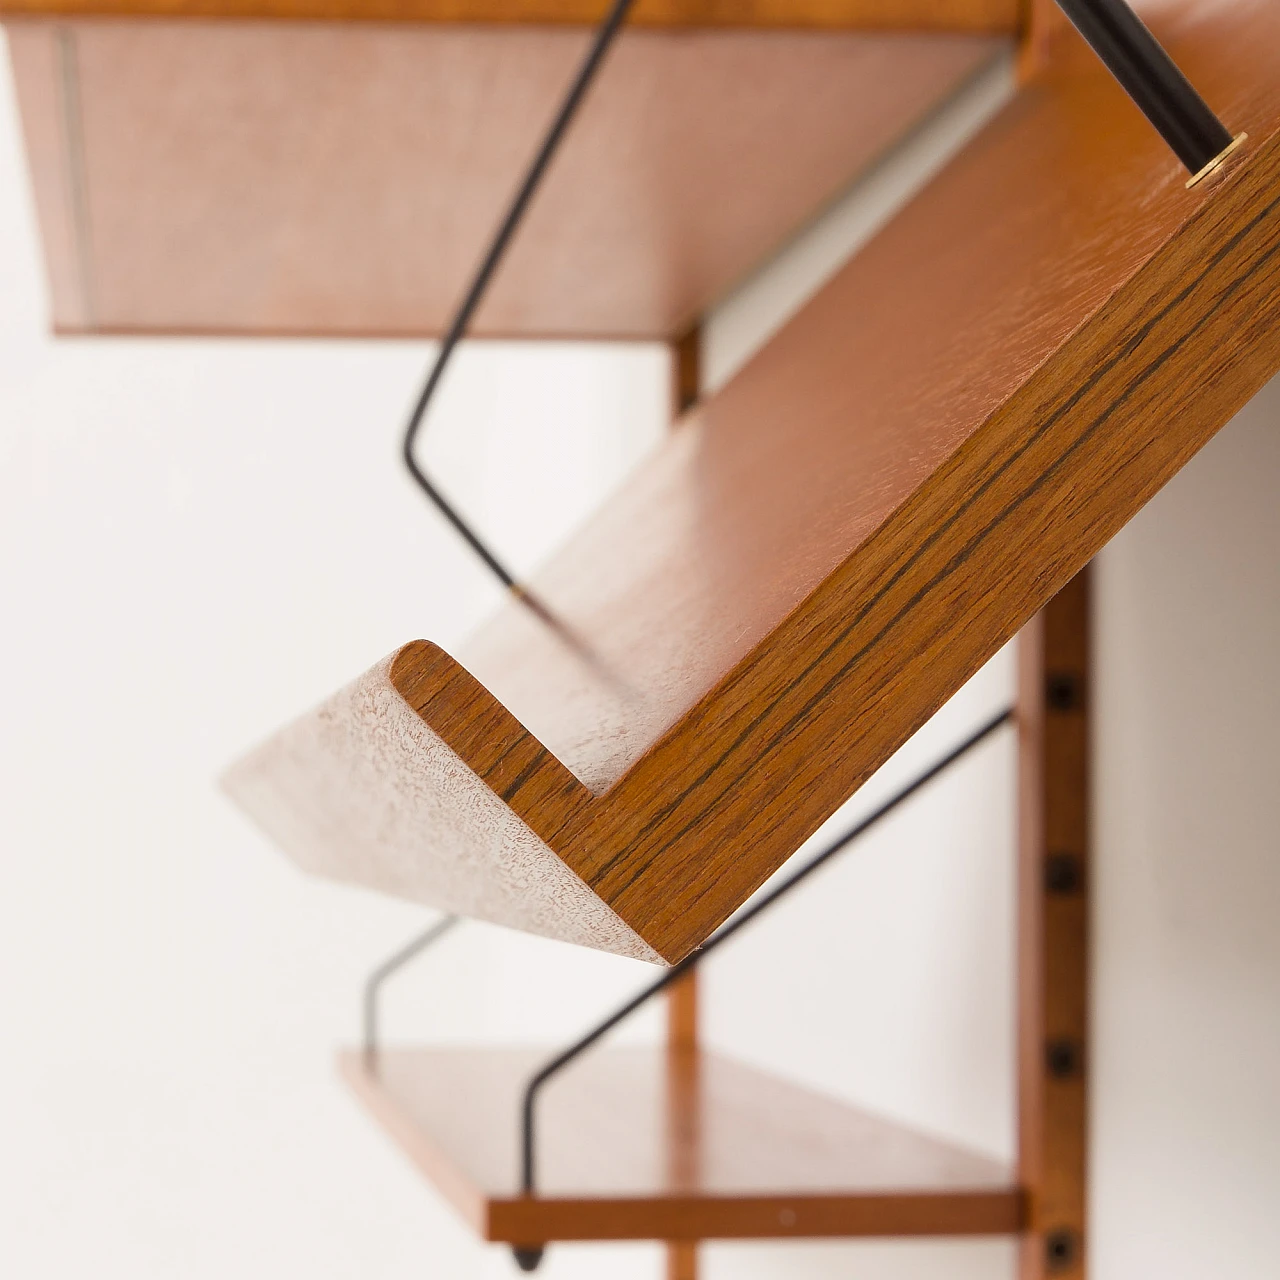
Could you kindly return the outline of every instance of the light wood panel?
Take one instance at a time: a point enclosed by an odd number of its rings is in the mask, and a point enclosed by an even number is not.
[[[399,651],[388,680],[460,762],[644,944],[670,962],[694,948],[1106,542],[1280,366],[1280,10],[1207,6],[1174,14],[1172,50],[1232,129],[1248,129],[1252,142],[1218,183],[1187,192],[1177,162],[1105,75],[1056,76],[1031,86],[910,206],[795,317],[729,385],[703,403],[534,583],[543,599],[599,653],[616,678],[598,677],[517,605],[505,610],[453,659],[425,641]],[[310,836],[361,818],[358,794],[312,786],[292,806],[299,836],[284,846],[305,861]],[[453,856],[459,830],[421,831],[412,861],[424,890]],[[342,874],[388,888],[376,838],[350,850]],[[281,749],[267,745],[242,771],[267,779]]]
[[[587,30],[561,27],[81,20],[11,23],[9,37],[51,280],[55,326],[62,332],[367,335],[434,335],[445,325],[585,49]],[[652,30],[625,32],[611,54],[474,324],[479,336],[669,339],[683,334],[707,307],[847,185],[866,165],[991,57],[1001,41],[974,35]]]
[[[0,0],[0,15],[45,15],[249,18],[360,21],[392,21],[516,24],[589,24],[599,20],[605,8],[598,0]],[[1013,32],[1017,24],[1017,0],[637,0],[628,21],[635,26],[795,29]]]
[[[589,1054],[549,1086],[539,1105],[538,1194],[530,1199],[517,1194],[518,1099],[523,1083],[547,1055],[519,1050],[407,1050],[381,1054],[376,1072],[367,1071],[360,1054],[343,1055],[342,1072],[399,1145],[484,1239],[532,1245],[556,1240],[757,1238],[818,1236],[983,1234],[1016,1231],[1022,1221],[1022,1199],[999,1164],[713,1055],[703,1055],[694,1090],[698,1122],[692,1129],[672,1124],[665,1049],[611,1050]]]
[[[1024,630],[1018,640],[1019,814],[1019,1181],[1028,1193],[1029,1224],[1021,1246],[1020,1280],[1084,1280],[1087,1273],[1086,1196],[1088,1024],[1090,607],[1088,569],[1071,581]]]

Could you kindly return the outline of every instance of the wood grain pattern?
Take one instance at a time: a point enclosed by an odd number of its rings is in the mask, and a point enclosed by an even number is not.
[[[600,653],[619,679],[599,679],[518,608],[507,609],[463,648],[461,664],[423,641],[399,651],[391,680],[429,725],[632,930],[670,962],[697,946],[1001,645],[1010,639],[1280,366],[1280,13],[1275,5],[1171,9],[1164,38],[1232,129],[1248,129],[1252,145],[1211,189],[1187,191],[1177,162],[1104,74],[1049,77],[1031,86],[722,390],[706,400],[534,583],[543,598]],[[448,855],[423,833],[422,861]],[[343,797],[316,793],[318,813]]]
[[[611,1050],[589,1054],[549,1086],[540,1104],[539,1189],[534,1199],[516,1195],[519,1088],[546,1054],[514,1050],[397,1051],[382,1054],[375,1075],[356,1053],[342,1055],[342,1073],[403,1149],[485,1240],[526,1243],[562,1240],[752,1238],[823,1236],[988,1234],[1016,1231],[1022,1222],[1022,1199],[999,1164],[712,1055],[704,1055],[697,1086],[696,1154],[690,1160],[672,1152],[684,1131],[664,1119],[669,1103],[664,1050]]]
[[[599,0],[0,0],[0,15],[75,15],[362,21],[581,25],[598,21],[604,9]],[[629,22],[640,27],[702,27],[841,30],[846,29],[1012,33],[1017,23],[1017,0],[637,0]]]
[[[1019,636],[1018,726],[1019,730],[1019,1181],[1028,1194],[1029,1221],[1021,1245],[1020,1280],[1084,1280],[1087,1273],[1086,1194],[1088,1044],[1089,798],[1089,581],[1087,568],[1064,587]]]
[[[19,95],[51,271],[81,285],[78,294],[55,291],[55,326],[62,332],[434,336],[444,327],[581,57],[589,33],[580,28],[476,25],[270,24],[85,19],[70,23],[14,23]],[[476,336],[666,339],[683,334],[704,311],[999,49],[1001,41],[983,35],[647,30],[622,34],[474,322]],[[77,274],[57,222],[61,185],[74,172],[86,188],[88,271]],[[69,94],[81,104],[83,146],[72,151],[57,130]],[[62,75],[52,47],[61,41],[71,52]]]

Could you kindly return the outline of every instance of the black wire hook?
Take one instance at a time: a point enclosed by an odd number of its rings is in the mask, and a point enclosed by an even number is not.
[[[596,1024],[570,1046],[542,1066],[527,1082],[521,1101],[520,1191],[523,1196],[536,1196],[536,1145],[535,1106],[541,1090],[550,1080],[645,1003],[695,969],[714,950],[796,888],[811,875],[1004,726],[1016,720],[1015,708],[1009,706],[990,719],[857,823],[780,882],[722,925],[703,946],[669,969]],[[513,1245],[513,1257],[522,1271],[534,1271],[539,1265],[546,1246],[538,1244]]]
[[[367,978],[364,988],[362,1005],[364,1038],[363,1057],[366,1069],[371,1071],[376,1068],[379,1048],[379,997],[383,986],[390,977],[435,943],[461,921],[461,916],[449,913],[437,921],[382,962]]]
[[[634,0],[615,0],[597,30],[592,43],[491,242],[443,338],[438,353],[410,415],[403,438],[402,456],[410,475],[442,515],[508,591],[583,656],[591,658],[582,641],[571,633],[527,587],[523,586],[438,489],[415,459],[414,447],[429,406],[458,344],[463,338],[538,189],[612,43],[624,23]]]

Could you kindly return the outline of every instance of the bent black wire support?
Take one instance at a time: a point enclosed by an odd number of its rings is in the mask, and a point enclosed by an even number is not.
[[[379,997],[382,986],[388,978],[436,942],[461,921],[459,916],[450,914],[435,922],[421,934],[400,948],[375,969],[366,980],[363,995],[363,1055],[366,1068],[371,1070],[375,1064],[378,1050],[378,1025]]]
[[[521,1189],[524,1196],[536,1194],[536,1149],[535,1106],[539,1092],[551,1078],[639,1008],[702,963],[710,953],[775,904],[855,840],[876,826],[881,820],[1015,717],[1014,708],[1006,708],[915,778],[847,832],[836,839],[778,885],[728,921],[706,943],[638,993],[541,1068],[527,1083],[521,1105]],[[529,1244],[513,1247],[516,1262],[523,1271],[535,1270],[544,1252],[541,1246]]]
[[[1056,0],[1062,10],[1191,174],[1189,185],[1208,175],[1246,138],[1243,134],[1234,139],[1126,0]]]
[[[407,470],[426,496],[501,583],[551,627],[567,635],[546,608],[515,577],[435,485],[415,459],[414,448],[428,408],[457,347],[465,335],[549,167],[630,10],[633,0],[613,0],[571,84],[489,245],[441,341],[440,349],[409,417],[403,438],[402,455]],[[1246,136],[1234,139],[1125,0],[1057,0],[1061,8],[1191,173],[1193,183],[1213,171]]]
[[[564,138],[613,41],[625,21],[634,0],[615,0],[598,28],[587,53],[512,200],[442,340],[440,348],[408,420],[403,440],[403,459],[409,473],[440,512],[503,585],[555,629],[562,630],[542,604],[523,587],[429,479],[414,457],[414,446],[428,408],[456,348],[464,336],[548,168]]]

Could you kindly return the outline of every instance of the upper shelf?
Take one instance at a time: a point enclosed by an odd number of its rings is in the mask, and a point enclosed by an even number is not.
[[[446,325],[589,40],[588,29],[556,23],[271,23],[77,18],[9,22],[9,39],[44,245],[56,330],[66,333],[435,335]],[[656,29],[624,31],[575,124],[472,327],[476,336],[674,339],[1006,43],[990,34],[848,30]]]
[[[559,24],[588,25],[598,21],[604,12],[603,0],[0,0],[0,15],[148,16],[297,20]],[[664,28],[688,27],[782,29],[1014,32],[1019,23],[1019,0],[636,0],[628,20],[631,25]]]
[[[440,905],[626,953],[674,961],[702,942],[934,711],[1076,573],[1280,365],[1280,6],[1202,4],[1171,14],[1171,50],[1229,126],[1251,137],[1220,179],[1188,191],[1181,167],[1105,74],[1075,74],[1029,86],[940,176],[793,318],[725,388],[698,407],[533,585],[603,659],[614,680],[593,673],[518,605],[506,609],[462,650],[459,663],[423,641],[409,646],[236,768],[232,791],[304,866]]]

